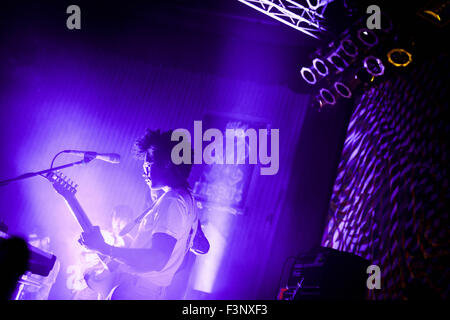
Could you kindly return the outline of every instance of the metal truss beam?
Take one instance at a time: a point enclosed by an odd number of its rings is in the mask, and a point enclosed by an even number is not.
[[[307,1],[307,6],[299,4],[300,3],[290,0],[237,0],[273,18],[310,36],[317,39],[320,37],[317,35],[326,29],[321,25],[324,18],[323,14],[326,8],[327,4],[335,0]]]

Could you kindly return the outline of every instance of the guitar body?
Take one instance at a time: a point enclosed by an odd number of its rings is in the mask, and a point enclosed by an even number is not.
[[[100,294],[101,300],[139,300],[143,299],[147,300],[147,296],[145,295],[140,296],[136,291],[136,277],[130,274],[116,271],[112,272],[105,269],[103,272],[85,277],[86,282],[90,288]]]
[[[97,271],[93,271],[85,273],[84,278],[89,288],[100,294],[101,300],[109,300],[113,294],[115,290],[120,284],[118,281],[118,275],[116,272],[112,272],[106,269],[101,272],[97,274]]]

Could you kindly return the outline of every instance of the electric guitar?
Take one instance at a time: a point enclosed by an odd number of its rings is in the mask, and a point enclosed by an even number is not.
[[[104,266],[104,271],[100,273],[93,272],[99,268],[93,268],[92,272],[85,273],[84,277],[87,284],[90,288],[99,293],[102,299],[120,299],[120,286],[126,284],[119,282],[119,273],[118,268],[120,263],[104,255],[98,254],[98,255]],[[76,220],[84,232],[89,232],[98,227],[93,226],[90,220],[75,196],[77,189],[77,185],[76,185],[66,177],[59,173],[49,172],[45,177],[51,182],[54,190],[64,198],[67,205]]]

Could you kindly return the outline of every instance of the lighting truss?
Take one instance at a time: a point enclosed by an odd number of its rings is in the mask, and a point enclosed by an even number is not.
[[[237,0],[281,22],[314,38],[319,39],[318,34],[326,30],[322,25],[324,18],[324,12],[328,4],[335,0],[314,0],[316,1],[307,0],[306,5],[302,5],[295,1],[289,0]]]

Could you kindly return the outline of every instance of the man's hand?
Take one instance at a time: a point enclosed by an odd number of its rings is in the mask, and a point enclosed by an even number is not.
[[[101,253],[106,253],[108,248],[108,245],[106,244],[98,226],[94,226],[89,232],[83,232],[80,237],[79,242],[83,245],[89,249],[100,252]]]

